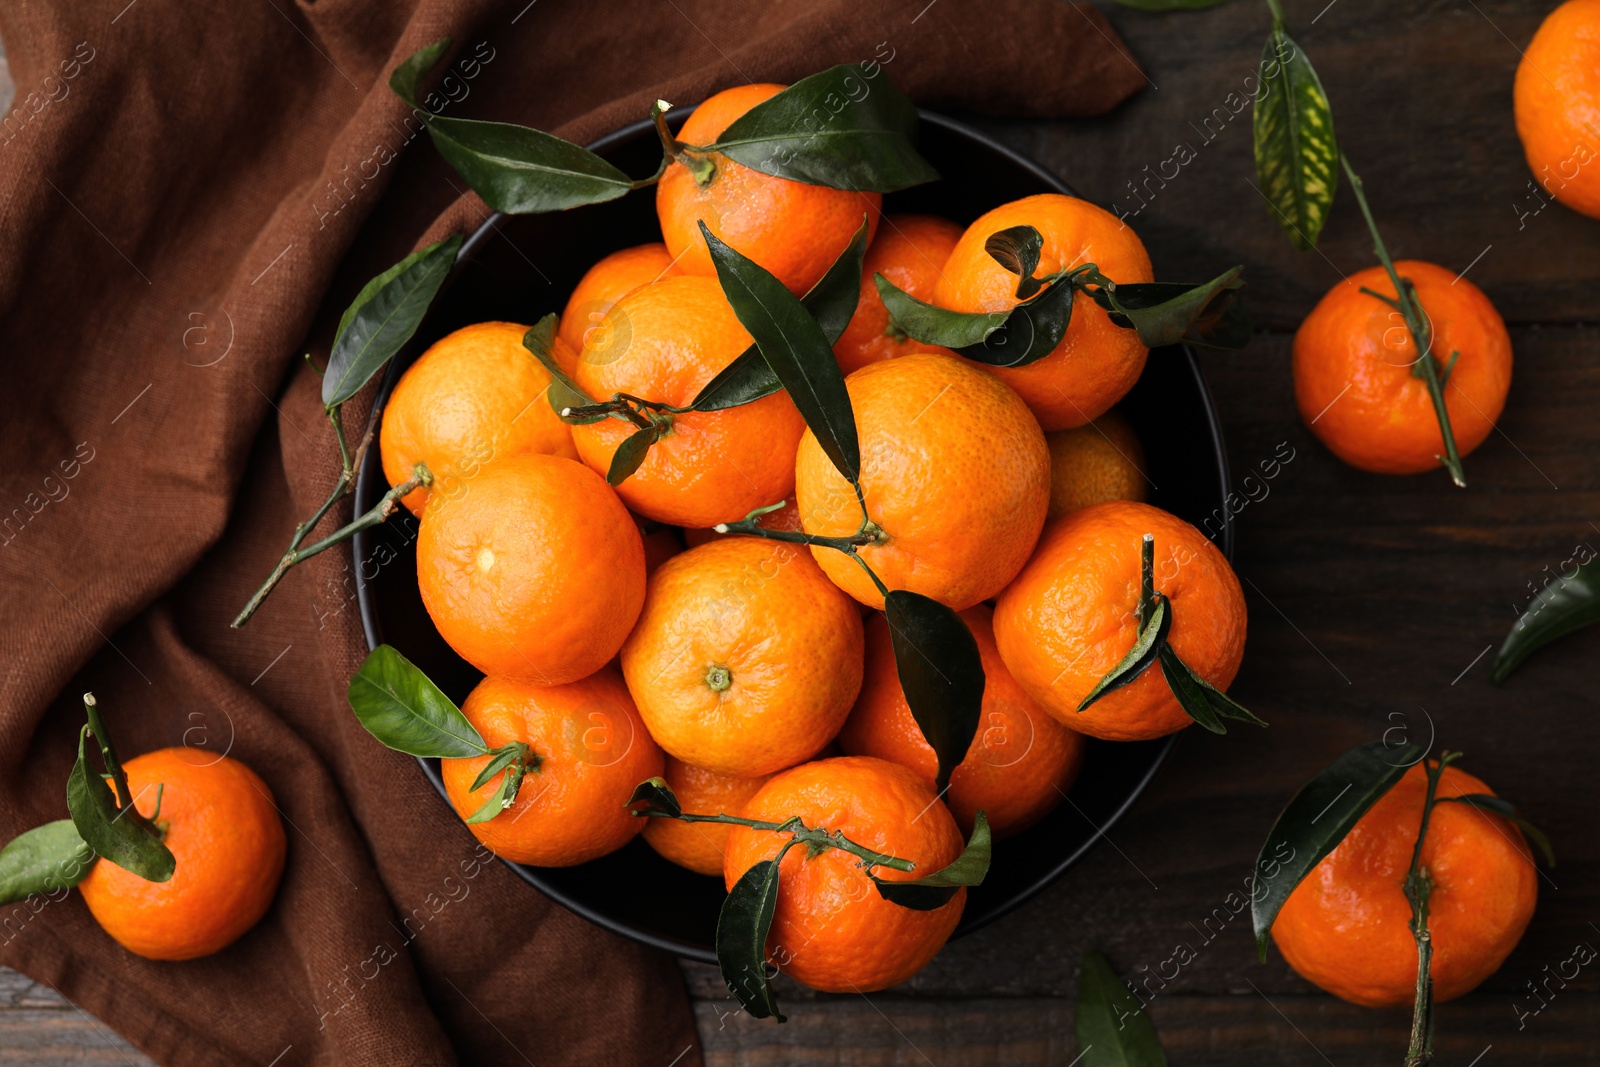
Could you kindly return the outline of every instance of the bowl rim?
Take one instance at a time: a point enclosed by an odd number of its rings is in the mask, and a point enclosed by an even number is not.
[[[1158,739],[1161,747],[1143,774],[1132,785],[1123,801],[1088,838],[1034,880],[969,923],[965,914],[951,938],[960,938],[996,922],[1043,892],[1083,859],[1131,809],[1169,759],[1183,731]],[[539,869],[504,859],[500,861],[526,883],[572,912],[613,933],[687,959],[715,965],[715,952],[704,946],[636,927],[595,909],[540,877]],[[1029,174],[1049,190],[1073,197],[1080,196],[1069,184],[1037,162],[964,122],[918,107],[919,121],[973,142]],[[1232,480],[1222,428],[1213,398],[1192,346],[1176,346],[1199,392],[1219,481],[1219,498],[1225,501]],[[362,629],[369,651],[382,644],[382,629],[370,584],[360,564],[368,549],[369,531],[360,531],[353,538],[354,571]],[[510,218],[498,210],[482,221],[462,243],[444,287],[452,285],[482,247]],[[589,143],[586,148],[599,154],[652,128],[650,119],[630,123]],[[371,479],[383,477],[376,449],[370,449],[359,473],[354,497],[357,501],[370,497]],[[403,361],[399,354],[386,367],[373,405],[381,411],[399,378]],[[1217,545],[1231,564],[1234,555],[1235,527],[1233,512],[1224,506]],[[437,760],[418,757],[417,762],[441,799],[449,803]],[[676,108],[670,117],[676,122],[686,118],[694,108]]]

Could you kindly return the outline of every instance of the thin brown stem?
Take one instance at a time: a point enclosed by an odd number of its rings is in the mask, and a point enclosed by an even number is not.
[[[290,549],[284,553],[268,578],[250,599],[230,625],[237,629],[246,623],[291,567],[348,539],[356,533],[383,523],[399,508],[401,499],[416,489],[432,486],[432,474],[424,464],[418,463],[414,469],[413,477],[389,490],[374,507],[345,526],[310,545],[301,547],[299,543],[310,526],[301,523]],[[335,501],[344,495],[344,490],[338,490],[315,518],[320,518]]]
[[[1445,767],[1459,757],[1460,753],[1442,752],[1438,762],[1423,765],[1428,778],[1423,810],[1409,870],[1403,885],[1403,891],[1412,908],[1411,928],[1418,956],[1418,965],[1410,1043],[1404,1067],[1423,1067],[1433,1062],[1433,989],[1431,977],[1432,942],[1428,924],[1429,903],[1434,883],[1428,870],[1422,863],[1424,842],[1437,798],[1437,790]]]
[[[862,860],[865,866],[880,866],[911,873],[916,867],[914,862],[870,849],[847,838],[842,831],[829,831],[824,828],[809,828],[797,815],[781,822],[762,821],[724,814],[673,813],[656,809],[633,812],[636,816],[669,818],[688,823],[711,823],[742,826],[757,830],[792,834],[790,844],[804,844],[815,850],[830,848],[846,852]]]

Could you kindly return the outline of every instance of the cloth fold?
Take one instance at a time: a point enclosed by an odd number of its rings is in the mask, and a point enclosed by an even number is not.
[[[1143,84],[1142,74],[1096,10],[1052,0],[773,3],[685,0],[610,6],[566,0],[258,0],[217,8],[174,0],[34,0],[0,7],[0,31],[17,91],[0,121],[0,575],[0,836],[65,816],[64,789],[86,690],[94,690],[124,757],[176,744],[204,745],[242,759],[271,785],[290,835],[288,866],[275,905],[260,925],[222,954],[175,965],[129,955],[100,931],[75,894],[0,908],[0,962],[54,987],[165,1064],[679,1064],[700,1062],[684,985],[671,959],[595,928],[537,894],[484,852],[407,758],[378,746],[346,710],[344,686],[365,653],[347,551],[331,551],[295,569],[243,631],[227,624],[334,482],[340,461],[304,351],[323,359],[341,310],[366,280],[424,241],[477,225],[489,212],[442,161],[386,85],[390,69],[441,36],[454,39],[441,105],[456,115],[517,121],[583,142],[642,116],[656,97],[689,104],[733,83],[794,80],[834,63],[873,59],[921,105],[1017,116],[1099,115]],[[322,528],[348,520],[346,504]]]

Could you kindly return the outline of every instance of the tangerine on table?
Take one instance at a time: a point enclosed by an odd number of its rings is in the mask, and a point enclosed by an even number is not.
[[[539,453],[578,458],[571,432],[545,400],[552,376],[521,343],[528,327],[509,322],[486,322],[464,327],[435,342],[401,377],[384,408],[378,443],[385,476],[391,488],[409,480],[418,461],[426,464],[433,476],[433,486],[414,489],[401,500],[412,513],[420,517],[431,495],[463,492],[462,484],[492,460],[503,456]],[[557,360],[575,361],[575,353],[558,344]]]
[[[1052,519],[1071,511],[1109,500],[1145,501],[1148,481],[1143,450],[1137,435],[1127,421],[1114,410],[1105,413],[1087,425],[1046,433],[1051,459],[1051,495],[1048,518]]]
[[[1032,559],[997,601],[994,617],[995,640],[1002,659],[1024,691],[1064,725],[1092,736],[1113,740],[1146,740],[1175,732],[1193,722],[1174,697],[1158,665],[1153,665],[1134,681],[1108,693],[1082,713],[1076,709],[1096,684],[1124,658],[1135,642],[1139,628],[1135,612],[1141,589],[1141,540],[1146,533],[1154,535],[1154,588],[1169,598],[1172,621],[1167,643],[1191,670],[1221,691],[1232,682],[1242,659],[1246,633],[1246,605],[1237,579],[1220,551],[1194,527],[1171,514],[1143,503],[1112,501],[1072,512],[1048,524]]]
[[[483,679],[460,708],[491,750],[517,740],[529,744],[534,756],[513,804],[491,820],[467,826],[477,838],[502,858],[537,866],[563,867],[585,862],[621,848],[642,829],[642,820],[632,815],[627,803],[638,783],[662,773],[663,754],[649,736],[619,675],[609,667],[570,684],[540,687],[493,676]],[[499,775],[474,792],[469,787],[491,756],[441,760],[441,774],[452,804],[463,819],[472,815],[501,788]]]
[[[836,735],[862,685],[862,621],[854,605],[825,577],[801,546],[747,536],[721,538],[667,560],[651,578],[643,612],[622,650],[621,666],[640,713],[652,735],[671,756],[724,775],[750,777],[768,774],[812,757]]]
[[[1521,57],[1516,73],[1513,92],[1516,126],[1530,168],[1546,191],[1572,209],[1592,217],[1600,217],[1600,166],[1594,166],[1600,147],[1600,0],[1566,0],[1546,17]]]
[[[713,151],[706,158],[714,169],[704,186],[683,162],[670,162],[657,184],[657,211],[666,247],[680,271],[695,275],[714,276],[715,268],[697,222],[702,220],[717,237],[769,271],[798,296],[810,290],[847,246],[866,216],[870,235],[877,227],[883,197],[877,193],[848,191],[767,175]],[[686,120],[677,138],[685,144],[707,146],[747,111],[783,90],[783,85],[753,84],[729,88],[710,97]]]
[[[636,289],[661,279],[674,269],[672,259],[663,243],[655,242],[627,248],[608,254],[589,268],[572,292],[560,316],[557,335],[574,354],[581,350],[589,333],[603,322],[605,315],[619,299]],[[612,323],[614,330],[620,324]]]
[[[859,548],[860,555],[890,589],[909,589],[961,610],[997,594],[1025,564],[1043,525],[1050,494],[1049,452],[1037,422],[1015,392],[972,362],[924,351],[868,365],[846,379],[860,440],[862,486],[868,515],[885,539]],[[855,492],[808,430],[802,438],[796,465],[796,500],[806,533],[850,537],[860,530],[863,515]],[[828,577],[862,603],[881,609],[884,597],[855,561],[833,548],[813,545],[812,552]]]
[[[1323,989],[1355,1004],[1376,1007],[1412,1004],[1419,961],[1410,927],[1411,907],[1402,888],[1410,867],[1426,795],[1426,771],[1418,764],[1368,810],[1335,849],[1314,868],[1287,898],[1271,929],[1275,943],[1295,972]],[[1519,829],[1501,817],[1457,803],[1439,803],[1433,809],[1420,860],[1434,882],[1428,905],[1428,926],[1433,948],[1430,972],[1437,1002],[1466,994],[1497,970],[1519,941],[1535,910],[1538,876]],[[1437,794],[1438,798],[1493,793],[1481,780],[1452,766],[1444,768]]]
[[[830,992],[871,992],[902,982],[922,968],[940,950],[959,921],[967,895],[964,887],[940,907],[922,912],[883,899],[855,856],[830,848],[811,855],[803,844],[789,849],[780,865],[776,907],[766,947],[769,959],[784,973],[814,989]],[[878,867],[875,872],[885,881],[911,880],[938,871],[960,855],[964,842],[953,817],[929,787],[910,769],[877,758],[847,756],[808,763],[776,775],[759,790],[741,812],[745,818],[776,823],[798,815],[806,826],[840,832],[859,845],[916,863],[913,873]],[[757,862],[775,858],[789,835],[734,826],[725,853],[725,884],[730,888]]]
[[[641,467],[616,488],[629,507],[646,517],[679,526],[706,527],[743,518],[749,511],[785,498],[793,485],[795,452],[805,422],[786,392],[780,391],[750,403],[717,411],[671,414],[671,429],[651,447]],[[695,276],[672,276],[629,293],[610,309],[581,351],[575,376],[578,385],[597,402],[622,393],[678,407],[690,405],[703,386],[752,344],[715,279]],[[611,418],[572,428],[583,461],[604,476],[619,445],[639,429],[630,422]]]
[[[1147,283],[1154,279],[1149,257],[1136,234],[1109,212],[1078,198],[1052,193],[1027,197],[996,208],[975,220],[966,230],[944,266],[934,302],[940,306],[964,312],[997,312],[1017,305],[1017,276],[1004,269],[984,248],[989,235],[1019,225],[1032,225],[1044,239],[1036,277],[1093,262],[1105,276],[1120,284]],[[1114,325],[1106,311],[1084,294],[1076,294],[1065,336],[1047,356],[1024,366],[992,368],[994,374],[1021,395],[1046,431],[1079,426],[1100,416],[1128,392],[1141,375],[1148,353],[1135,331]]]
[[[1343,461],[1363,470],[1393,474],[1420,473],[1438,468],[1444,451],[1443,438],[1425,380],[1411,373],[1419,354],[1398,310],[1360,289],[1365,287],[1392,299],[1396,290],[1382,266],[1359,271],[1333,287],[1300,325],[1293,344],[1293,370],[1297,407],[1313,433]],[[1433,264],[1416,261],[1396,261],[1397,274],[1413,283],[1432,328],[1431,354],[1442,373],[1454,353],[1460,353],[1444,387],[1446,405],[1460,455],[1467,455],[1486,439],[1501,411],[1510,385],[1512,352],[1505,324],[1485,295],[1473,283]]]
[[[418,583],[424,605],[441,636],[459,655],[481,671],[545,685],[573,682],[598,670],[616,654],[642,607],[646,575],[643,544],[633,518],[601,477],[575,461],[550,455],[511,456],[485,467],[461,494],[434,499],[422,520],[417,539]]]
[[[197,748],[175,747],[150,752],[126,761],[123,766],[137,810],[147,818],[156,813],[159,786],[159,826],[164,826],[164,841],[177,862],[168,882],[150,882],[101,858],[78,887],[93,917],[116,941],[135,954],[156,960],[188,960],[216,953],[236,940],[260,920],[272,903],[286,859],[286,836],[271,793],[261,778],[240,761]]]
[[[721,877],[723,872],[725,849],[731,826],[717,823],[692,823],[666,818],[646,818],[642,836],[655,851],[669,861],[697,873]],[[676,797],[683,811],[700,814],[737,814],[771,776],[739,777],[720,775],[667,756],[663,778]]]
[[[964,832],[971,833],[977,810],[984,810],[994,838],[1002,838],[1026,829],[1058,804],[1081,768],[1086,743],[1083,736],[1059,724],[1034,703],[1007,671],[993,640],[992,611],[980,604],[961,613],[978,644],[985,680],[981,717],[977,731],[962,762],[953,770],[944,799]],[[866,623],[866,672],[861,694],[838,738],[844,753],[889,759],[914,771],[931,790],[936,784],[937,758],[914,719],[899,680],[886,617],[875,613]]]
[[[923,215],[904,214],[885,217],[864,258],[860,295],[856,310],[832,350],[846,375],[870,363],[929,348],[891,328],[888,312],[877,289],[874,276],[879,273],[914,298],[933,303],[940,273],[962,232],[961,227],[945,219]]]

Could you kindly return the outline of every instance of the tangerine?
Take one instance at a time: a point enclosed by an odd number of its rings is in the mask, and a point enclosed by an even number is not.
[[[769,957],[782,972],[812,988],[829,992],[872,992],[906,980],[926,965],[945,943],[961,917],[966,888],[932,911],[907,908],[882,897],[856,857],[834,848],[813,853],[799,845],[788,850],[780,863],[776,908],[766,946]],[[925,783],[907,767],[871,757],[847,756],[808,763],[776,775],[755,794],[740,814],[756,821],[781,822],[798,815],[807,827],[837,832],[859,845],[916,863],[913,873],[878,866],[874,872],[885,881],[911,880],[942,869],[962,853],[963,840],[953,817]],[[725,883],[730,889],[750,866],[777,856],[789,835],[734,825],[725,852]]]
[[[723,873],[725,849],[731,826],[717,823],[693,823],[667,818],[646,818],[642,834],[647,843],[660,855],[674,864],[702,874],[720,877]],[[771,776],[739,777],[720,775],[667,756],[662,776],[678,800],[683,811],[704,814],[737,814]]]
[[[1120,284],[1147,283],[1154,279],[1149,258],[1137,235],[1114,215],[1079,198],[1051,193],[1031,196],[997,207],[968,226],[943,268],[934,303],[964,312],[994,312],[1009,309],[1019,302],[1016,292],[1019,279],[1000,265],[984,248],[989,237],[998,231],[1025,224],[1036,228],[1044,240],[1036,277],[1093,262],[1106,277]],[[1141,375],[1148,353],[1135,331],[1117,326],[1094,300],[1080,294],[1074,299],[1066,333],[1048,355],[1022,366],[992,367],[993,373],[1019,393],[1047,431],[1080,426],[1100,416],[1127,393]]]
[[[702,156],[711,173],[702,181],[681,159],[668,164],[657,185],[657,211],[666,246],[680,272],[713,277],[716,271],[698,224],[702,220],[717,237],[766,269],[798,296],[809,290],[847,247],[866,216],[870,237],[878,225],[882,194],[842,190],[778,177],[744,166],[716,151]],[[687,145],[710,146],[732,122],[785,88],[775,84],[750,84],[723,90],[700,104],[685,122],[677,138]]]
[[[644,728],[625,685],[614,669],[605,669],[573,683],[540,687],[493,675],[483,679],[460,708],[492,750],[518,740],[533,749],[528,771],[512,804],[489,821],[467,824],[475,837],[504,859],[544,867],[573,866],[617,850],[644,828],[627,806],[636,785],[663,772],[663,755]],[[500,774],[475,791],[470,786],[491,756],[441,760],[441,775],[452,804],[463,819],[477,812],[502,787]]]
[[[136,955],[159,960],[188,960],[216,953],[232,943],[257,923],[271,906],[286,858],[286,836],[270,788],[243,762],[199,748],[175,747],[148,752],[122,764],[138,812],[164,828],[164,841],[177,863],[168,882],[151,882],[104,859],[98,860],[78,887],[93,917],[112,938]]]
[[[865,256],[860,294],[856,310],[833,349],[840,366],[847,375],[866,364],[929,348],[893,329],[875,282],[875,275],[881,273],[892,283],[918,300],[933,302],[942,269],[963,230],[953,222],[932,216],[909,214],[886,216]]]
[[[673,260],[663,243],[655,242],[622,249],[607,255],[590,267],[577,284],[560,316],[557,335],[573,353],[581,351],[589,334],[603,322],[606,313],[622,297],[636,289],[661,279],[673,271]]]
[[[1033,558],[999,598],[994,613],[994,638],[1003,661],[1021,687],[1062,724],[1091,736],[1114,740],[1146,740],[1175,732],[1193,722],[1172,693],[1158,664],[1150,667],[1133,682],[1107,693],[1084,711],[1076,710],[1095,685],[1127,655],[1140,631],[1135,611],[1141,592],[1141,544],[1145,533],[1154,535],[1154,588],[1169,599],[1172,618],[1167,644],[1191,670],[1221,691],[1232,682],[1242,659],[1246,633],[1246,605],[1237,579],[1220,551],[1193,526],[1158,508],[1137,502],[1109,501],[1069,513],[1047,525]]]
[[[1568,0],[1554,9],[1543,21],[1518,63],[1513,92],[1516,126],[1529,165],[1546,192],[1576,211],[1600,219],[1600,167],[1591,166],[1600,150],[1600,10],[1600,0]]]
[[[411,479],[416,463],[425,463],[433,477],[432,487],[419,487],[401,498],[408,510],[420,517],[431,495],[457,493],[486,464],[498,457],[539,453],[578,458],[570,430],[545,400],[552,376],[521,343],[528,327],[508,322],[486,322],[460,328],[432,345],[401,377],[384,408],[378,444],[384,473],[391,488]],[[556,358],[575,362],[575,354],[558,343]]]
[[[528,455],[505,458],[485,467],[460,495],[436,498],[422,520],[417,539],[418,582],[423,602],[440,635],[459,655],[481,671],[547,686],[572,682],[595,672],[616,654],[644,603],[645,555],[638,526],[605,481],[578,462],[554,456]]]
[[[1419,960],[1410,926],[1412,908],[1404,892],[1426,796],[1426,770],[1417,764],[1383,795],[1290,894],[1273,924],[1273,939],[1293,969],[1313,984],[1348,1001],[1373,1008],[1412,1004]],[[1519,941],[1534,912],[1538,890],[1537,873],[1518,827],[1496,815],[1458,803],[1438,803],[1432,811],[1420,859],[1433,884],[1428,900],[1428,928],[1434,950],[1430,968],[1436,1002],[1465,995],[1498,969]],[[1452,766],[1445,767],[1436,794],[1440,798],[1493,793],[1481,780]]]
[[[1048,517],[1052,519],[1071,511],[1109,500],[1145,501],[1148,481],[1143,450],[1137,435],[1129,423],[1113,409],[1084,426],[1046,433],[1051,459],[1051,495]]]

